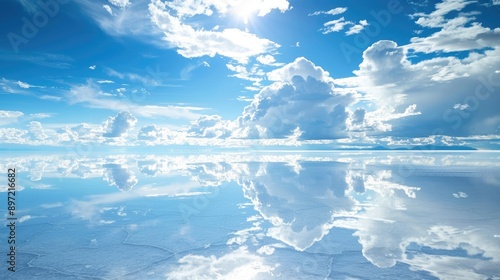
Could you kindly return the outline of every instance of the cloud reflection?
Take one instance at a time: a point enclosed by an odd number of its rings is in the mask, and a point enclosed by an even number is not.
[[[248,229],[239,229],[213,238],[227,239],[226,246],[240,246],[236,250],[214,258],[201,255],[189,254],[179,259],[180,266],[168,273],[172,278],[185,276],[196,277],[191,267],[206,267],[211,274],[223,273],[230,275],[248,270],[278,273],[283,267],[265,261],[284,248],[291,248],[299,253],[317,254],[317,247],[332,248],[329,243],[338,229],[349,230],[360,245],[363,257],[378,268],[393,268],[400,262],[415,271],[425,271],[431,275],[443,279],[492,279],[499,273],[500,261],[499,227],[500,195],[500,164],[496,155],[451,153],[403,153],[301,153],[291,154],[269,153],[241,155],[237,154],[160,156],[149,155],[113,156],[98,158],[79,158],[64,156],[12,158],[11,163],[22,173],[29,174],[26,179],[36,181],[53,178],[99,178],[122,191],[72,200],[70,209],[75,216],[86,220],[109,223],[114,222],[108,216],[115,212],[114,219],[130,217],[115,209],[126,209],[121,204],[139,198],[164,196],[175,198],[207,195],[206,187],[217,188],[230,183],[240,186],[247,203],[240,204],[243,212],[246,206],[253,210],[253,216],[247,217]],[[250,261],[246,267],[229,267],[224,263],[233,258]],[[209,203],[220,203],[216,194]],[[62,205],[54,202],[45,206]],[[135,238],[132,231],[129,239]]]

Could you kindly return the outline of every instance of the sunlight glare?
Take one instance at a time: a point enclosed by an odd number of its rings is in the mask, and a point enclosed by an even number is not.
[[[245,25],[248,24],[249,20],[251,21],[251,20],[257,12],[258,8],[258,6],[254,3],[251,1],[240,1],[238,5],[233,8],[233,12],[239,19],[243,21]]]

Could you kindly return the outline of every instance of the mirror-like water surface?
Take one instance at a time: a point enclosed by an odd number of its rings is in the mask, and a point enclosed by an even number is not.
[[[28,279],[33,276],[42,279],[230,279],[500,279],[500,153],[461,152],[421,153],[414,152],[318,153],[283,152],[279,153],[262,152],[250,154],[226,153],[198,155],[112,155],[97,158],[62,155],[32,155],[12,156],[0,162],[5,177],[8,168],[16,168],[17,184],[16,273],[1,269],[1,279]],[[8,229],[0,230],[2,251],[7,250]],[[1,215],[8,217],[7,202],[3,202]]]

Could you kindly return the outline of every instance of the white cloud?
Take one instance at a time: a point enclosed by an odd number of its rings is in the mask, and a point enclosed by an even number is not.
[[[252,98],[245,96],[238,96],[237,99],[238,101],[249,102],[253,101],[253,96]],[[260,89],[256,89],[257,91]]]
[[[110,6],[108,5],[103,5],[103,8],[111,15],[113,15],[113,12]]]
[[[470,13],[463,13],[451,18],[445,18],[445,16],[454,11],[460,11],[468,5],[477,1],[453,0],[446,0],[435,5],[435,10],[429,14],[423,13],[414,13],[411,18],[417,18],[416,23],[423,27],[432,28],[440,28],[440,30],[427,37],[417,37],[411,38],[411,43],[406,47],[415,51],[428,53],[442,51],[446,52],[463,51],[477,49],[483,49],[488,47],[497,46],[500,39],[500,28],[490,29],[481,25],[481,23],[475,22],[475,17]]]
[[[42,95],[41,94],[40,99],[45,100],[60,101],[62,100],[62,97],[58,96],[48,95]]]
[[[247,1],[237,0],[223,1],[215,0],[167,1],[163,2],[158,0],[148,1],[109,1],[121,10],[112,10],[113,16],[109,16],[110,9],[97,2],[82,0],[76,0],[84,9],[99,25],[106,32],[113,35],[120,35],[133,36],[154,45],[172,48],[176,48],[179,54],[187,58],[220,55],[234,59],[242,63],[246,63],[250,57],[267,53],[277,49],[279,45],[265,38],[260,38],[254,34],[229,26],[224,29],[213,29],[202,24],[195,26],[189,24],[192,17],[199,15],[224,17],[229,14],[240,14],[245,10],[245,16],[255,15],[264,16],[275,10],[284,12],[291,8],[287,0],[269,0]],[[149,16],[145,16],[145,12],[149,12]]]
[[[140,82],[145,85],[159,85],[159,81],[154,78],[156,77],[153,77],[145,76],[134,73],[122,73],[110,68],[106,68],[106,73],[111,76],[120,78],[121,79],[127,79],[131,81],[135,81]]]
[[[46,135],[41,123],[36,121],[31,121],[28,126],[30,134],[33,140],[37,140],[42,141],[47,139],[49,137]]]
[[[24,116],[24,113],[19,111],[12,111],[0,110],[0,125],[5,125],[17,122],[20,117]]]
[[[262,55],[257,57],[256,60],[261,63],[265,65],[271,65],[276,62],[275,58],[271,55],[267,54],[268,55]]]
[[[435,9],[432,13],[428,14],[422,13],[416,13],[410,16],[414,18],[418,17],[416,23],[424,27],[433,27],[431,28],[439,27],[443,27],[447,24],[444,16],[453,11],[459,11],[468,5],[477,1],[455,0],[443,0],[445,1],[435,4]]]
[[[40,206],[43,208],[47,209],[56,208],[64,206],[64,204],[62,203],[49,203],[47,204],[41,204]]]
[[[152,21],[164,34],[164,39],[170,47],[178,48],[177,52],[183,56],[188,58],[205,56],[206,55],[212,57],[217,54],[231,58],[243,63],[248,62],[249,57],[269,52],[278,48],[279,45],[269,40],[260,38],[253,34],[233,28],[229,28],[219,31],[195,29],[191,26],[184,23],[178,18],[171,15],[167,9],[166,3],[156,0],[149,5]]]
[[[124,98],[102,96],[99,86],[90,81],[85,85],[73,86],[70,91],[65,94],[65,99],[71,104],[83,103],[92,108],[101,108],[119,111],[128,111],[136,115],[146,117],[156,117],[160,116],[177,119],[195,119],[202,115],[196,112],[203,110],[205,108],[182,106],[169,106],[147,105],[139,105],[134,102],[134,100],[142,100],[147,97],[148,93],[143,91],[131,92],[131,96]]]
[[[108,80],[98,80],[97,83],[101,84],[105,84],[116,83],[114,81]]]
[[[137,121],[137,120],[130,112],[126,111],[121,111],[114,117],[109,117],[103,124],[104,133],[103,136],[108,137],[119,137],[125,134],[130,130],[133,129]]]
[[[137,139],[140,140],[155,140],[158,138],[159,130],[156,126],[157,125],[149,125],[141,128],[138,133]]]
[[[463,192],[459,192],[457,193],[453,193],[453,196],[456,198],[466,198],[469,196],[465,193]]]
[[[131,4],[129,0],[108,0],[108,2],[116,7],[123,9],[131,5]]]
[[[360,33],[368,24],[369,23],[365,20],[361,20],[360,19],[359,24],[356,24],[350,27],[348,31],[347,30],[346,35],[351,35]]]
[[[324,22],[324,27],[325,28],[321,29],[323,34],[327,34],[329,33],[342,31],[345,27],[349,25],[353,25],[354,24],[350,21],[346,21],[344,17],[341,17],[341,18],[334,20],[329,21],[325,23]]]
[[[20,81],[18,81],[17,84],[18,86],[24,89],[29,89],[31,86],[27,83]]]
[[[317,11],[313,13],[309,14],[309,16],[314,16],[323,14],[330,15],[336,15],[341,14],[347,11],[347,8],[345,7],[338,7],[327,11]]]
[[[28,118],[31,119],[38,119],[49,118],[53,116],[53,114],[47,113],[35,113],[33,114],[29,114]]]
[[[230,121],[224,121],[221,117],[216,115],[210,116],[201,116],[198,120],[192,121],[187,131],[188,135],[197,137],[218,138],[225,138],[231,135],[231,127],[232,125]]]
[[[259,68],[259,65],[255,64],[251,66],[248,66],[240,64],[235,64],[229,63],[225,66],[231,71],[236,73],[228,76],[234,77],[252,82],[252,88],[261,89],[262,87],[261,83],[264,79],[265,75],[265,72]]]
[[[462,59],[454,57],[439,57],[426,59],[413,63],[407,57],[409,50],[415,46],[413,42],[406,46],[399,46],[393,41],[379,41],[366,49],[363,54],[363,61],[360,65],[359,70],[353,71],[357,76],[354,80],[346,81],[345,86],[349,87],[357,83],[354,89],[362,93],[362,98],[373,102],[379,108],[394,108],[385,111],[402,112],[414,104],[418,108],[419,116],[391,121],[392,125],[384,130],[393,135],[420,136],[435,134],[442,134],[460,136],[475,134],[495,134],[498,126],[494,120],[498,116],[498,112],[492,104],[500,102],[499,97],[493,93],[498,86],[498,74],[494,72],[496,68],[495,63],[500,63],[498,44],[488,43],[489,47],[494,49],[485,51],[480,55],[473,52],[468,56]],[[426,51],[441,51],[447,48],[448,44],[434,44],[432,48]],[[460,43],[454,45],[453,40],[462,35],[448,37],[449,42],[455,48],[460,47]],[[426,38],[433,38],[440,30]],[[469,45],[471,49],[475,49],[475,45]]]
[[[500,39],[500,28],[491,29],[486,27],[483,27],[479,24],[473,24],[470,26],[464,26],[465,22],[463,22],[459,25],[451,28],[445,28],[427,37],[415,37],[411,38],[411,44],[407,45],[407,48],[420,52],[429,53],[441,51],[447,52],[462,51],[478,49],[483,49],[488,47],[497,46]]]
[[[29,220],[33,218],[31,215],[25,215],[23,216],[19,219],[19,223],[22,223]]]
[[[137,136],[137,140],[141,140],[148,141],[148,143],[155,143],[160,144],[164,143],[169,140],[173,140],[180,133],[169,130],[171,129],[165,128],[160,128],[155,125],[148,125],[141,127],[141,128],[138,132]]]
[[[345,123],[347,116],[345,107],[354,101],[353,96],[334,94],[332,80],[326,71],[304,58],[298,58],[293,62],[273,71],[267,74],[269,79],[276,82],[266,87],[256,94],[252,103],[244,108],[243,114],[236,121],[238,128],[234,136],[248,138],[280,138],[292,135],[298,127],[297,133],[302,132],[301,137],[307,139],[335,138],[345,134]]]
[[[319,81],[328,82],[334,81],[329,75],[329,73],[320,67],[315,65],[304,57],[298,57],[295,61],[284,66],[280,68],[267,73],[267,76],[269,80],[277,82],[292,82],[292,78],[296,76],[301,76],[305,81],[309,76]]]
[[[210,65],[208,62],[204,61],[198,61],[198,62],[194,64],[190,64],[183,68],[180,73],[180,76],[182,80],[187,80],[191,79],[192,73],[195,70],[201,67],[210,67]]]
[[[92,65],[90,66],[89,67],[90,70],[95,70],[96,69],[96,65]]]
[[[75,0],[82,8],[83,11],[93,18],[101,29],[112,36],[132,36],[138,39],[151,44],[158,44],[160,41],[160,36],[161,34],[151,21],[147,15],[148,5],[149,1],[121,1],[123,0],[112,1],[116,4],[110,3],[111,6],[99,1]]]
[[[25,144],[27,141],[26,137],[29,132],[27,130],[23,130],[14,128],[0,128],[0,141],[4,143]]]
[[[0,50],[0,59],[8,61],[18,61],[30,63],[46,67],[61,69],[67,69],[72,67],[71,62],[75,61],[70,57],[65,55],[59,54],[48,53],[32,52],[24,52],[14,53],[10,51]]]
[[[347,21],[344,17],[341,17],[341,18],[324,23],[324,28],[320,29],[320,30],[324,34],[328,34],[334,32],[339,32],[343,30],[347,27],[350,26],[348,30],[344,33],[348,36],[360,33],[367,25],[369,25],[367,21],[365,20],[360,20],[358,24],[355,23],[351,21]]]
[[[223,16],[224,16],[230,13],[239,13],[243,8],[260,16],[265,16],[273,10],[279,10],[280,12],[284,12],[288,10],[290,6],[287,0],[256,0],[252,1],[236,0],[194,0],[188,1],[178,0],[174,0],[166,3],[170,9],[174,10],[179,18],[190,17],[197,15],[202,15],[211,16],[216,12]]]

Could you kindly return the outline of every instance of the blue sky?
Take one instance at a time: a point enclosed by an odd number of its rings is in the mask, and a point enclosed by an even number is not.
[[[472,1],[450,0],[426,3],[407,1],[337,1],[237,0],[145,1],[123,0],[96,1],[84,0],[46,0],[44,6],[28,0],[9,0],[1,2],[0,78],[0,146],[7,147],[14,145],[71,146],[77,144],[128,146],[187,144],[194,145],[284,145],[327,144],[333,147],[367,147],[380,145],[393,147],[421,145],[462,145],[485,149],[498,149],[500,142],[500,96],[500,30],[496,17],[500,9],[500,1]]]

